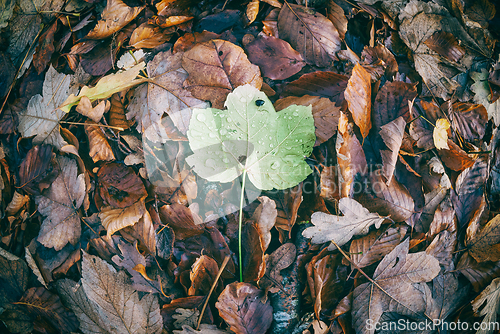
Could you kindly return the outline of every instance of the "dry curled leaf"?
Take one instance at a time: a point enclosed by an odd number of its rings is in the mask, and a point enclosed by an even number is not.
[[[85,131],[89,139],[89,154],[94,162],[101,161],[111,161],[115,159],[113,151],[104,133],[104,129],[97,124],[89,120],[86,121]]]

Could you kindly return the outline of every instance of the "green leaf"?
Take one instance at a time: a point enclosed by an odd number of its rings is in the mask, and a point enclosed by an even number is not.
[[[200,177],[213,182],[230,182],[240,175],[246,170],[250,180],[260,190],[283,189],[295,186],[309,175],[312,171],[303,158],[311,154],[315,139],[315,130],[311,107],[292,105],[277,113],[267,96],[249,84],[239,87],[229,94],[225,103],[226,110],[210,108],[206,109],[194,109],[187,134],[190,146],[194,153],[186,159]]]

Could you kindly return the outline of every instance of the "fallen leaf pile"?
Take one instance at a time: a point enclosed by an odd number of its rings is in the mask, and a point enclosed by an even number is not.
[[[479,333],[497,333],[500,310],[500,62],[500,14],[494,1],[256,0],[240,1],[140,0],[9,0],[0,2],[0,333],[161,333],[246,334],[393,333],[396,325],[401,332],[442,333],[458,323]]]

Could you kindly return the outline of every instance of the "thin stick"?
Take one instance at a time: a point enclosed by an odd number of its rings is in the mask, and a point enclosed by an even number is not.
[[[124,129],[120,127],[115,126],[105,125],[99,123],[93,124],[89,124],[78,122],[63,121],[59,121],[59,123],[76,125],[95,126],[107,128],[114,129],[120,131],[124,131]]]
[[[243,179],[241,188],[240,203],[239,218],[238,239],[239,262],[239,266],[240,282],[243,282],[243,278],[242,253],[242,221],[243,209],[244,193],[246,178],[246,173],[247,173],[246,169],[244,169],[243,174]]]
[[[226,255],[221,266],[217,275],[212,285],[208,295],[203,306],[201,311],[200,314],[197,325],[196,330],[199,330],[199,327],[201,323],[202,317],[205,311],[209,301],[210,297],[216,286],[218,281],[228,262],[230,258],[230,255]]]

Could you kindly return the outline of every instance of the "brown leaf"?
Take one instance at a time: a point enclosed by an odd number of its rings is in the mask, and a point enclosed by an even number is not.
[[[182,61],[183,68],[189,73],[189,77],[184,81],[184,87],[191,91],[194,97],[203,100],[211,100],[213,108],[223,109],[226,98],[229,92],[242,85],[249,84],[259,89],[263,86],[259,68],[248,61],[247,57],[242,49],[234,44],[223,40],[216,39],[204,43],[198,44],[184,54]]]
[[[341,265],[342,257],[339,253],[335,255],[327,255],[314,264],[314,285],[315,297],[314,310],[317,318],[319,318],[321,311],[325,311],[332,310],[342,297],[346,278],[347,280],[348,272],[347,267]]]
[[[161,207],[159,213],[161,218],[163,222],[169,225],[174,230],[175,234],[177,240],[182,240],[194,236],[202,234],[204,229],[200,224],[203,222],[199,216],[188,208],[180,204],[174,203],[170,205],[165,205]]]
[[[376,171],[367,176],[368,179],[365,185],[367,187],[354,196],[359,202],[372,212],[376,212],[383,216],[389,216],[396,222],[400,222],[408,220],[414,212],[414,203],[413,199],[405,186],[398,182],[396,178],[392,178],[390,182],[386,183],[380,171]]]
[[[286,243],[282,245],[272,253],[266,257],[266,271],[264,275],[259,282],[259,287],[265,290],[271,288],[277,291],[276,287],[282,287],[283,277],[280,271],[290,266],[295,260],[297,251],[295,245],[292,243]],[[273,290],[270,291],[274,292]]]
[[[58,29],[58,19],[40,36],[39,42],[40,41],[35,50],[35,54],[33,56],[33,64],[39,74],[45,71],[46,68],[51,59],[52,56],[55,51],[54,40],[54,36]]]
[[[111,162],[103,165],[97,174],[98,180],[99,178],[98,189],[99,195],[104,205],[107,205],[118,208],[123,208],[128,207],[147,196],[146,190],[140,178],[137,176],[132,168],[116,162]]]
[[[344,11],[334,0],[329,0],[327,6],[328,19],[332,22],[338,32],[341,39],[343,40],[347,31],[348,24],[348,20],[345,16]]]
[[[154,293],[161,293],[161,288],[159,282],[151,279],[137,269],[141,268],[145,269],[146,265],[146,259],[137,249],[137,243],[132,244],[125,243],[117,245],[121,252],[121,256],[115,254],[112,258],[112,261],[117,265],[124,268],[132,277],[133,288],[139,291]]]
[[[58,171],[52,150],[52,145],[38,145],[29,150],[19,169],[19,173],[20,183],[19,187],[31,194],[38,194],[49,186],[58,175]]]
[[[112,126],[119,127],[125,130],[131,127],[134,122],[126,119],[125,112],[125,108],[122,99],[122,93],[114,93],[111,98],[111,104],[109,112],[109,124]]]
[[[166,28],[171,27],[176,25],[180,25],[193,19],[193,17],[191,16],[175,15],[166,17],[161,15],[150,20],[153,24],[158,25],[162,28]],[[185,29],[179,28],[183,31]],[[173,33],[176,30],[172,30]]]
[[[277,216],[276,203],[272,200],[266,196],[262,196],[258,197],[260,204],[256,209],[253,214],[251,219],[255,221],[261,238],[263,252],[266,251],[271,241],[271,235],[270,230],[275,226]]]
[[[449,149],[439,149],[438,152],[442,162],[449,168],[455,171],[459,172],[474,165],[475,159],[468,157],[470,156],[449,138],[447,142]]]
[[[454,35],[448,32],[442,31],[437,31],[423,43],[428,47],[435,52],[451,61],[458,62],[463,56],[466,52],[464,48],[460,46],[459,42]]]
[[[370,76],[366,70],[360,65],[356,64],[352,72],[352,74],[349,80],[344,94],[348,104],[349,110],[351,113],[356,124],[360,129],[363,139],[367,137],[372,126],[371,123],[371,85]]]
[[[247,25],[249,25],[254,22],[258,14],[259,10],[259,0],[252,0],[247,4],[246,11],[246,17],[248,21]]]
[[[167,41],[173,36],[174,32],[164,31],[159,27],[147,23],[143,23],[132,32],[129,43],[130,46],[136,49],[149,48],[154,48],[161,45]]]
[[[426,305],[423,292],[416,287],[416,283],[428,282],[438,275],[440,271],[439,263],[434,257],[422,252],[408,254],[409,244],[409,238],[394,248],[378,265],[373,275],[373,282],[363,283],[354,289],[352,310],[353,324],[356,333],[374,333],[365,325],[368,320],[378,322],[383,312],[388,312],[400,309],[411,314],[418,314],[424,312]]]
[[[484,226],[481,231],[466,240],[466,245],[468,248],[469,253],[477,262],[492,261],[498,261],[500,258],[500,248],[498,244],[500,243],[500,234],[499,230],[500,226],[500,215],[497,215]]]
[[[308,64],[313,64],[320,67],[325,67],[331,64],[333,60],[337,60],[335,53],[340,50],[341,42],[338,32],[333,23],[321,14],[313,9],[293,4],[286,2],[280,12],[278,19],[278,27],[280,38],[290,43],[292,47],[300,53]]]
[[[331,204],[335,205],[335,204],[340,198],[340,191],[338,175],[338,168],[335,164],[335,166],[323,166],[320,176],[320,181],[321,191],[320,195],[323,199]]]
[[[18,301],[25,291],[28,285],[28,280],[29,270],[25,261],[1,248],[0,249],[0,277],[2,280],[2,284],[0,287],[0,292],[2,296],[2,300],[0,306],[4,308],[4,303]]]
[[[411,101],[418,95],[414,85],[405,83],[398,81],[387,82],[377,93],[373,107],[373,126],[379,130],[384,125],[402,116],[407,123],[412,119],[407,101]]]
[[[172,332],[174,328],[173,324],[175,319],[173,318],[178,308],[191,309],[197,309],[201,310],[204,302],[205,298],[204,296],[192,296],[188,297],[175,299],[169,304],[164,305],[160,312],[163,319],[164,328],[168,331],[168,333]],[[202,317],[202,323],[213,323],[212,313],[210,307],[208,307]]]
[[[136,17],[145,7],[130,7],[120,0],[108,0],[106,8],[102,11],[101,17],[94,29],[87,34],[86,38],[93,39],[103,39],[110,36],[124,27]]]
[[[456,271],[464,275],[471,283],[475,292],[479,292],[487,286],[492,280],[500,275],[500,262],[492,262],[488,261],[479,263],[467,252],[460,257],[457,266]]]
[[[253,223],[248,223],[243,227],[242,236],[242,251],[243,281],[248,282],[258,281],[265,275],[266,266],[262,239],[257,226]]]
[[[362,52],[361,57],[361,61],[363,65],[377,66],[381,66],[384,70],[385,76],[390,80],[398,71],[398,65],[396,60],[393,54],[383,45],[378,45],[375,47],[371,47],[365,46]],[[367,66],[365,69],[372,68]]]
[[[351,268],[354,269],[356,264],[360,268],[366,267],[381,260],[384,256],[388,254],[401,242],[405,235],[407,230],[407,225],[400,225],[395,227],[382,228],[371,232],[369,234],[358,239],[354,239],[351,243],[349,252],[352,263]]]
[[[96,107],[92,107],[92,104],[87,96],[83,96],[80,100],[77,107],[76,106],[76,111],[85,116],[91,119],[95,122],[98,123],[101,119],[104,113],[110,109],[111,105],[109,101],[101,101]]]
[[[358,174],[362,175],[367,172],[367,164],[364,152],[359,141],[354,133],[354,124],[348,122],[347,116],[343,113],[341,113],[338,126],[338,132],[336,145],[337,157],[337,161],[339,168],[339,177],[340,197],[351,197],[356,190],[354,189],[355,185],[353,183]]]
[[[60,156],[57,160],[57,167],[60,173],[51,185],[48,191],[36,197],[35,200],[38,206],[38,210],[45,218],[41,227],[37,240],[48,248],[53,248],[57,251],[61,250],[68,242],[74,245],[79,241],[81,233],[81,225],[79,209],[83,203],[86,192],[85,174],[78,175],[78,169],[75,160]]]
[[[347,86],[348,79],[346,76],[338,74],[334,72],[324,71],[325,72],[319,71],[315,72],[309,73],[303,75],[298,79],[288,84],[284,91],[284,95],[298,96],[309,95],[318,96],[328,98],[333,102],[335,102],[337,106],[342,107],[345,102],[344,97],[344,92]]]
[[[151,217],[151,216],[147,210],[137,223],[130,227],[125,227],[124,229],[120,230],[120,234],[128,241],[132,243],[134,239],[140,241],[139,247],[143,249],[145,248],[149,254],[154,255],[156,254],[156,235]]]
[[[5,210],[6,214],[10,216],[11,215],[15,215],[24,205],[30,201],[30,197],[27,195],[22,195],[17,191],[15,191],[13,195],[12,199],[7,206]]]
[[[220,35],[206,30],[202,32],[187,33],[182,36],[178,38],[173,47],[173,53],[181,52],[185,52],[191,49],[195,45],[199,43],[203,43],[220,37]]]
[[[88,137],[89,141],[89,154],[94,162],[101,161],[107,161],[116,160],[112,149],[103,131],[105,131],[95,123],[89,120],[85,121],[85,131]]]
[[[301,55],[290,46],[290,44],[282,40],[271,36],[264,35],[260,35],[252,42],[247,44],[245,47],[249,56],[249,60],[254,64],[259,66],[262,72],[262,75],[274,80],[284,80],[297,73],[306,65]]]
[[[190,275],[191,285],[189,288],[188,293],[189,296],[194,296],[198,295],[201,296],[208,295],[212,285],[214,282],[219,270],[219,268],[216,261],[210,257],[205,255],[202,255],[196,260],[191,269]]]
[[[25,308],[34,316],[40,316],[45,320],[49,322],[60,332],[71,332],[77,330],[78,326],[77,320],[74,314],[66,309],[61,302],[58,296],[41,287],[36,288],[28,289],[25,294],[21,299],[19,303]]]
[[[406,122],[401,116],[393,121],[392,121],[381,127],[380,134],[384,142],[389,150],[381,150],[381,154],[383,165],[383,174],[387,180],[387,184],[389,184],[393,176],[396,166],[398,159],[399,152],[405,131]]]
[[[143,198],[135,203],[128,207],[123,208],[123,207],[116,208],[110,207],[104,207],[99,214],[102,224],[107,231],[108,238],[117,231],[126,227],[131,226],[138,222],[145,212],[146,211],[144,202]]]
[[[237,334],[261,334],[266,332],[270,326],[273,318],[272,309],[269,300],[262,304],[263,291],[248,283],[240,283],[236,282],[228,285],[221,294],[216,305],[220,315],[230,327],[231,330]]]
[[[451,121],[451,125],[465,140],[470,141],[478,140],[482,139],[485,133],[488,120],[488,113],[483,105],[457,102],[452,105],[452,111],[449,115]]]
[[[277,111],[284,109],[289,106],[294,104],[297,105],[301,105],[305,106],[312,105],[312,111],[314,119],[316,140],[315,147],[325,142],[333,136],[337,130],[338,122],[340,115],[340,107],[337,107],[335,103],[331,102],[329,99],[316,96],[305,95],[301,97],[291,96],[279,100],[275,102],[274,106]]]
[[[278,214],[275,225],[276,228],[280,234],[280,241],[282,242],[288,238],[291,238],[291,232],[294,225],[297,219],[297,213],[300,206],[303,200],[302,191],[302,184],[300,184],[293,188],[284,190],[283,193],[279,193],[279,198],[274,198],[277,206]]]

